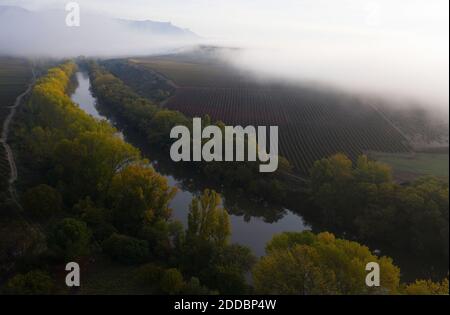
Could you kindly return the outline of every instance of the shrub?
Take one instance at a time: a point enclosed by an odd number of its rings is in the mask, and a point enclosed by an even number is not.
[[[53,281],[47,273],[37,270],[31,271],[25,274],[17,274],[7,282],[5,289],[6,294],[26,295],[43,294],[51,294],[54,290],[54,285]]]
[[[25,210],[29,213],[34,217],[40,219],[44,219],[48,218],[61,211],[62,207],[62,199],[61,194],[57,190],[50,186],[42,184],[25,191],[23,202]]]
[[[108,255],[114,260],[127,264],[136,264],[144,262],[149,256],[149,251],[147,242],[143,240],[139,240],[125,235],[114,233],[107,239],[103,243],[103,249],[107,255]]]

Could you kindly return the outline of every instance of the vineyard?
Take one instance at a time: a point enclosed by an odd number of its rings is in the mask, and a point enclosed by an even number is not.
[[[31,75],[31,70],[29,64],[26,60],[22,59],[4,57],[0,57],[0,107],[10,106],[13,105],[15,98],[24,90],[30,79]]]
[[[201,116],[209,114],[213,120],[221,120],[229,125],[264,125],[279,126],[279,136],[280,154],[286,157],[298,172],[306,174],[315,161],[339,152],[345,153],[354,159],[367,150],[387,152],[408,152],[409,148],[404,137],[370,106],[361,104],[358,100],[317,91],[299,88],[258,89],[200,88],[179,88],[177,93],[167,104],[168,108],[181,111],[189,116]]]
[[[288,159],[297,173],[307,175],[314,161],[338,153],[345,153],[353,159],[367,151],[376,151],[388,153],[404,153],[411,152],[411,138],[408,132],[404,132],[399,127],[409,128],[414,127],[414,120],[405,117],[397,126],[395,117],[390,112],[379,107],[378,102],[327,89],[304,85],[289,85],[285,83],[254,80],[250,75],[219,62],[215,63],[209,59],[205,61],[191,56],[176,55],[133,59],[122,62],[131,68],[139,67],[144,70],[158,72],[176,87],[176,93],[163,104],[170,109],[177,110],[191,117],[208,115],[214,120],[220,120],[228,125],[279,126],[279,153]],[[113,74],[126,79],[126,66]],[[134,82],[126,82],[132,87]]]
[[[13,106],[16,97],[24,91],[31,77],[31,70],[28,62],[23,59],[4,57],[0,57],[0,133],[4,120],[10,112],[9,106]],[[0,192],[5,188],[7,183],[6,181],[10,171],[9,164],[6,158],[6,153],[3,146],[0,146]]]

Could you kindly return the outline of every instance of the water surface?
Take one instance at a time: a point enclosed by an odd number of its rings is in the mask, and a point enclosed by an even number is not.
[[[234,207],[230,216],[232,231],[231,241],[250,247],[254,253],[258,256],[264,255],[266,243],[271,239],[273,235],[288,231],[301,231],[311,228],[303,221],[302,217],[286,209],[279,209],[276,213],[276,218],[268,220],[266,216],[248,215],[248,209],[240,209]],[[132,135],[126,130],[121,130],[110,117],[107,117],[99,111],[96,105],[96,100],[91,93],[89,75],[85,72],[77,72],[76,77],[78,81],[78,86],[70,98],[89,114],[98,119],[103,119],[107,120],[117,128],[119,128],[121,136],[127,141],[138,147],[142,152],[145,158],[149,159],[156,170],[160,171],[160,163],[152,158],[152,154],[146,154],[149,150],[142,141],[136,141],[136,135]],[[187,226],[187,216],[192,198],[196,196],[200,191],[196,189],[187,190],[185,182],[190,180],[184,177],[182,182],[172,174],[170,168],[165,167],[162,175],[167,178],[170,185],[175,186],[180,190],[171,202],[170,205],[173,210],[173,216]],[[225,203],[236,204],[231,198],[223,201]],[[260,204],[260,210],[267,209],[267,204]],[[253,213],[258,212],[258,209],[253,209]],[[251,206],[257,208],[258,204]],[[243,213],[239,215],[233,213]]]

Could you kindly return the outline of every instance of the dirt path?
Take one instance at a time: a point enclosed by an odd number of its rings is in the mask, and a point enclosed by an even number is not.
[[[9,107],[10,108],[10,112],[4,121],[2,128],[2,131],[0,139],[0,144],[4,147],[6,154],[7,159],[10,167],[10,176],[8,181],[9,185],[9,191],[12,199],[20,208],[20,203],[18,202],[18,198],[16,190],[14,184],[17,179],[17,169],[13,152],[8,142],[8,137],[10,130],[10,126],[18,107],[21,104],[23,97],[27,95],[31,90],[34,84],[36,76],[33,67],[31,68],[32,74],[32,80],[26,90],[16,98],[14,105]]]

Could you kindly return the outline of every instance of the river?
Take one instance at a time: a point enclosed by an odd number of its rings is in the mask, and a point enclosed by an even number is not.
[[[230,198],[223,201],[225,205],[232,205],[232,211],[229,211],[232,230],[232,234],[231,238],[232,242],[247,246],[252,249],[255,255],[260,256],[264,255],[266,243],[271,239],[273,235],[288,231],[301,231],[310,229],[301,216],[294,213],[287,209],[272,209],[270,204],[249,204],[250,211],[239,207],[236,200]],[[108,121],[119,130],[119,136],[139,148],[145,158],[149,159],[156,170],[166,177],[170,185],[175,186],[180,190],[171,202],[170,206],[173,210],[173,217],[182,222],[186,227],[187,221],[187,215],[192,198],[198,193],[199,189],[192,187],[192,189],[188,189],[190,179],[185,177],[181,179],[179,174],[175,174],[175,170],[169,165],[164,165],[162,159],[156,160],[157,153],[151,154],[151,149],[147,147],[142,139],[137,139],[137,135],[128,130],[122,130],[116,122],[108,115],[108,117],[97,108],[96,100],[90,90],[90,80],[88,74],[84,72],[77,72],[76,77],[79,84],[71,96],[72,100],[76,103],[85,111],[97,119],[104,119]]]

